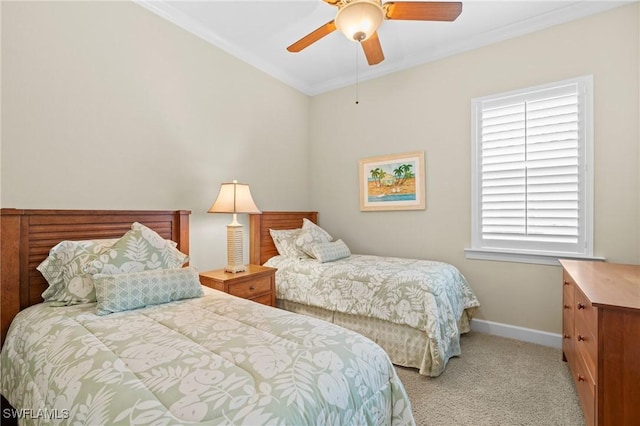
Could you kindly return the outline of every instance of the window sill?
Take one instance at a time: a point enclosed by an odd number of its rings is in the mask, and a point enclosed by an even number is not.
[[[524,263],[539,264],[556,266],[560,266],[558,259],[593,260],[602,261],[606,259],[602,257],[578,255],[567,253],[550,253],[528,252],[516,252],[495,250],[483,249],[465,249],[465,257],[468,259],[479,260],[500,261]]]

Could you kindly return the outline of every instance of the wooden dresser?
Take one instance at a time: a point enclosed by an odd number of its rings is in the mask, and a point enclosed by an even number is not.
[[[629,265],[590,261],[560,260],[563,270],[563,359],[569,363],[587,425],[609,425],[616,426],[640,424],[640,265]]]

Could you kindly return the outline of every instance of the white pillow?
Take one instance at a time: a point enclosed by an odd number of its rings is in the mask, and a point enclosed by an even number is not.
[[[270,229],[269,231],[278,252],[281,256],[301,259],[310,257],[306,253],[296,246],[295,242],[302,228],[297,229],[279,230]]]
[[[36,269],[41,272],[49,285],[42,295],[45,302],[58,302],[63,305],[69,305],[96,302],[96,296],[92,276],[83,270],[84,266],[91,261],[96,260],[103,251],[113,246],[118,239],[95,239],[97,240],[63,241],[59,243],[50,250],[49,255]]]
[[[312,251],[312,247],[317,244],[327,243],[333,241],[333,237],[325,230],[308,219],[304,218],[303,221],[303,225],[295,243],[298,248],[311,257],[315,257]]]

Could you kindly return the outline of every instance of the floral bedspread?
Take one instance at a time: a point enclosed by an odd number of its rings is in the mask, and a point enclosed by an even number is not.
[[[464,310],[479,307],[479,302],[464,276],[453,265],[434,261],[355,254],[333,262],[320,263],[313,259],[300,259],[278,256],[269,259],[265,265],[277,268],[276,277],[277,298],[349,314],[375,318],[412,327],[426,332],[430,342],[429,346],[435,371],[430,372],[432,376],[440,375],[449,357],[460,354],[458,322]]]
[[[21,311],[12,323],[0,357],[1,391],[27,424],[48,424],[55,423],[92,425],[139,424],[167,425],[190,424],[241,425],[362,425],[415,424],[406,392],[386,354],[373,342],[355,333],[326,322],[265,306],[206,288],[205,296],[101,317],[95,315],[95,304],[55,307],[39,304]]]

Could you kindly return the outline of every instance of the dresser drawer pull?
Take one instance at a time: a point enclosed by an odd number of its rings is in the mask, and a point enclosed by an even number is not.
[[[567,334],[564,334],[563,338],[564,337],[566,339],[570,339],[571,336]]]
[[[581,303],[578,303],[577,308],[581,310],[584,309],[585,309],[585,305]]]
[[[253,286],[248,287],[250,288],[248,289],[252,291],[256,289],[256,287],[252,285]]]
[[[566,280],[563,281],[564,285],[568,285],[566,286],[570,285],[570,282]]]
[[[582,375],[578,374],[578,381],[585,381],[585,377]]]
[[[585,337],[579,334],[578,333],[577,340],[580,341],[585,341],[586,339]]]
[[[566,304],[563,305],[564,309],[570,309],[570,306]]]

